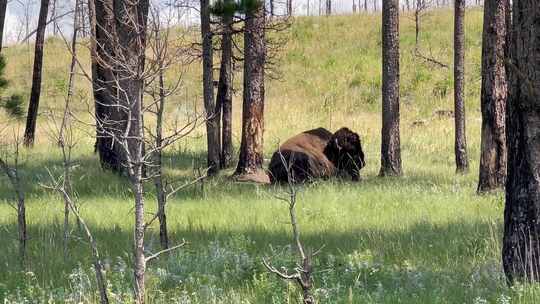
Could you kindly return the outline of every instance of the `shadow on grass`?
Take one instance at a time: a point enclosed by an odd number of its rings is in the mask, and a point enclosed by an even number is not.
[[[344,286],[356,286],[361,274],[366,289],[376,291],[378,284],[389,284],[394,289],[400,284],[411,284],[411,273],[420,273],[425,276],[419,284],[429,285],[426,290],[416,290],[420,294],[425,293],[428,299],[438,289],[450,289],[440,293],[450,293],[459,291],[475,272],[482,271],[482,267],[491,265],[498,259],[501,223],[473,222],[456,221],[442,225],[434,225],[427,222],[419,222],[406,229],[397,231],[377,229],[352,229],[346,232],[331,232],[303,233],[302,238],[307,247],[317,249],[326,245],[317,259],[316,266],[327,274],[317,274],[319,281],[321,276],[332,277],[332,284],[340,284]],[[290,250],[291,236],[288,231],[272,231],[259,227],[249,227],[243,230],[233,230],[234,226],[227,230],[205,229],[188,225],[171,227],[171,239],[172,243],[187,239],[191,244],[152,263],[148,269],[165,268],[181,277],[212,277],[224,289],[244,288],[265,271],[260,262],[263,256],[283,250]],[[41,283],[52,288],[69,287],[69,274],[80,265],[89,269],[91,262],[88,246],[81,235],[75,230],[69,245],[69,254],[64,258],[61,222],[56,222],[47,226],[29,225],[29,270],[34,272]],[[120,258],[130,265],[133,232],[116,226],[110,227],[90,227],[99,245],[103,259],[110,265]],[[17,258],[16,228],[14,224],[0,225],[0,242],[5,245],[0,260],[4,268],[0,275],[0,285],[4,285],[7,290],[13,290],[22,283],[12,275],[21,270]],[[146,249],[150,252],[159,251],[159,237],[153,232],[149,232]],[[495,272],[481,273],[483,279],[499,282],[495,276],[500,275],[500,267],[495,266]],[[249,265],[238,270],[235,265],[224,266],[223,263],[236,263],[246,258]],[[290,257],[277,257],[276,261],[294,266]],[[467,296],[446,294],[455,297],[456,302],[467,300]],[[225,277],[223,266],[235,269]],[[498,289],[499,285],[481,287],[485,289]],[[178,286],[164,286],[171,289]],[[479,281],[474,284],[485,284]]]
[[[72,177],[73,187],[80,198],[98,198],[103,196],[116,197],[124,197],[130,194],[129,185],[125,177],[107,170],[103,170],[100,165],[98,157],[94,154],[91,154],[73,158],[74,166]],[[42,185],[48,185],[52,184],[49,172],[56,178],[60,177],[63,171],[63,162],[57,157],[44,159],[30,159],[21,164],[19,173],[24,187],[25,195],[29,198],[39,200],[40,198],[50,196],[51,191],[44,189]],[[164,162],[166,169],[166,178],[171,181],[181,184],[191,181],[196,175],[196,168],[200,168],[204,167],[205,155],[201,152],[196,153],[190,152],[173,152],[164,154]],[[2,175],[0,180],[6,180],[0,184],[0,200],[12,200],[14,195],[12,191],[11,185],[6,178]]]

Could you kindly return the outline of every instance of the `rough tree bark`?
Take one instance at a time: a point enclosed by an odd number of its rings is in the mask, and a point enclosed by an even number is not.
[[[222,24],[224,32],[222,36],[221,47],[222,54],[221,59],[220,72],[217,95],[217,102],[221,109],[222,118],[221,151],[221,155],[220,162],[221,168],[227,168],[231,166],[233,155],[232,130],[232,109],[233,87],[232,52],[233,52],[232,43],[232,15],[226,13],[222,18]]]
[[[292,0],[287,0],[287,14],[289,17],[293,15],[293,13]]]
[[[220,110],[214,99],[213,76],[213,52],[210,13],[209,0],[200,0],[201,33],[203,52],[202,56],[203,64],[203,95],[205,109],[207,118],[206,122],[207,138],[207,162],[209,175],[215,175],[219,172],[220,164],[221,145],[220,134]]]
[[[400,129],[399,125],[400,117],[399,92],[399,75],[400,71],[399,62],[399,0],[383,0],[382,16],[383,20],[382,41],[382,68],[383,72],[382,85],[382,130],[381,163],[380,176],[398,176],[402,174],[400,143]]]
[[[139,114],[128,111],[126,107],[128,104],[135,105],[141,102],[143,83],[139,76],[144,69],[144,58],[142,50],[146,48],[146,38],[145,34],[148,11],[148,0],[140,0],[136,2],[104,0],[94,0],[89,13],[92,35],[92,66],[93,88],[97,124],[96,135],[96,149],[99,154],[102,167],[120,173],[126,173],[125,154],[125,149],[118,144],[118,140],[125,136],[124,131],[129,127],[131,133],[137,132],[138,124],[143,122],[135,121]],[[134,138],[128,140],[130,149],[136,149],[138,139]]]
[[[468,171],[468,162],[466,138],[465,108],[464,99],[464,72],[465,42],[464,24],[465,12],[465,0],[455,0],[454,31],[454,102],[455,124],[455,149],[456,171],[459,173],[464,173]]]
[[[1,53],[3,45],[3,37],[4,29],[5,19],[7,8],[7,0],[0,0],[0,53]]]
[[[513,22],[511,34],[510,55],[510,60],[507,65],[509,77],[509,89],[507,115],[508,173],[506,184],[506,203],[504,215],[504,232],[502,256],[504,270],[509,283],[540,281],[540,275],[540,122],[540,62],[537,55],[540,44],[540,12],[537,1],[513,1],[512,18]]]
[[[49,3],[49,0],[41,0],[35,44],[34,63],[33,67],[32,86],[31,91],[24,138],[24,142],[25,146],[32,146],[34,142],[40,97],[42,76],[43,54],[43,50]]]
[[[92,62],[94,94],[96,106],[96,119],[98,139],[97,147],[104,166],[127,173],[135,200],[134,255],[133,267],[135,282],[135,303],[140,304],[145,302],[145,279],[146,262],[144,246],[145,223],[144,202],[144,141],[142,99],[143,94],[147,24],[149,5],[149,0],[128,1],[124,0],[92,0],[89,6],[93,37],[92,42]],[[110,156],[116,157],[111,162]]]
[[[509,0],[486,0],[484,7],[484,15],[482,57],[482,84],[481,99],[482,119],[481,152],[478,189],[479,193],[490,191],[504,186],[506,175],[506,159],[507,155],[505,125],[507,90],[507,80],[505,64],[505,59],[507,54],[506,35]]]
[[[237,175],[257,174],[262,171],[263,157],[264,108],[264,96],[265,92],[264,81],[264,71],[266,59],[265,20],[264,5],[257,0],[257,6],[249,10],[246,15],[244,38],[244,61],[243,105],[242,122],[242,130],[239,160],[235,173]]]

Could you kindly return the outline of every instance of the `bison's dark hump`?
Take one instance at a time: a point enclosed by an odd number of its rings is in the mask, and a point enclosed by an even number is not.
[[[326,141],[330,140],[333,134],[328,130],[324,128],[320,127],[321,128],[318,128],[310,130],[303,132],[304,133],[318,137],[325,140]]]

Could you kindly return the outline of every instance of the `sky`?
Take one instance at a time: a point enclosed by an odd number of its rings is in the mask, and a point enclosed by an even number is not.
[[[5,45],[17,42],[26,36],[24,17],[27,8],[29,17],[30,15],[29,32],[33,31],[36,25],[39,12],[39,0],[8,0],[8,6],[6,18],[4,38]],[[324,9],[324,0],[293,0],[293,10],[295,15],[307,15],[308,2],[310,9],[310,15],[315,15],[319,14],[319,6]],[[352,13],[353,2],[358,3],[359,1],[363,7],[364,0],[332,0],[333,13],[340,14]],[[74,0],[56,0],[58,4],[58,15],[73,9]],[[62,26],[68,33],[72,23],[72,16],[68,15],[61,20]],[[196,22],[197,18],[197,12],[193,11],[185,15],[191,16],[189,22]],[[381,0],[368,0],[369,9],[373,8],[373,1],[377,1],[377,6],[379,10],[381,6]],[[277,6],[284,7],[284,0],[274,0]],[[153,0],[157,3],[164,4],[166,0]],[[476,3],[476,0],[467,0],[468,3]],[[406,0],[400,0],[401,4],[404,5]],[[49,25],[49,32],[53,30]],[[197,4],[197,0],[193,0]],[[412,2],[415,0],[408,0]]]

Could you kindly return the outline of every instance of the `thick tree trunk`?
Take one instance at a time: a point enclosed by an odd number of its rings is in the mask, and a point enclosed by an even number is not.
[[[466,138],[465,108],[464,99],[464,75],[465,37],[464,28],[465,6],[465,0],[455,0],[454,33],[454,99],[455,106],[454,110],[455,116],[455,148],[456,170],[459,173],[464,173],[468,171],[468,162]]]
[[[264,73],[266,58],[265,23],[265,14],[263,5],[260,2],[257,7],[247,12],[244,36],[244,61],[243,105],[242,122],[242,131],[239,161],[235,173],[236,175],[253,174],[259,173],[262,169],[263,159],[264,106],[265,89],[264,84]]]
[[[513,26],[510,50],[511,61],[507,65],[509,77],[509,91],[507,113],[508,172],[506,184],[506,203],[504,217],[504,232],[502,258],[504,270],[509,283],[535,281],[540,281],[540,129],[540,105],[538,101],[540,92],[540,62],[537,56],[537,51],[540,47],[540,23],[536,22],[540,17],[537,1],[513,1]]]
[[[207,146],[207,163],[209,175],[215,175],[219,172],[221,148],[220,131],[220,110],[214,99],[213,76],[213,57],[212,34],[210,24],[209,0],[200,0],[201,22],[201,31],[203,51],[203,96],[206,114]]]
[[[5,20],[7,9],[7,0],[0,0],[0,53],[1,53],[3,45],[3,37]]]
[[[506,50],[506,43],[507,17],[509,5],[509,0],[486,0],[484,8],[483,43],[482,52],[482,86],[481,97],[482,119],[481,152],[478,189],[479,193],[485,192],[500,188],[504,185],[506,176],[506,159],[507,155],[505,126],[507,91],[507,79],[505,66]]]
[[[121,173],[126,173],[126,149],[118,143],[125,138],[125,130],[129,128],[127,135],[130,136],[128,149],[133,150],[137,145],[138,139],[132,136],[142,122],[137,119],[140,113],[135,113],[136,105],[141,102],[143,85],[143,80],[139,78],[144,69],[144,50],[146,46],[146,23],[148,11],[148,0],[141,0],[135,3],[122,1],[118,2],[110,0],[94,0],[91,9],[95,12],[89,12],[91,27],[94,39],[92,43],[92,68],[97,130],[96,150],[99,154],[102,167]],[[126,21],[126,14],[131,14],[133,22]]]
[[[48,12],[49,0],[41,0],[40,10],[36,35],[35,43],[34,64],[33,68],[32,85],[28,111],[24,139],[24,144],[27,146],[32,146],[34,142],[40,97],[42,75],[43,57],[44,39]]]
[[[232,16],[227,15],[222,17],[222,23],[225,32],[222,37],[221,48],[222,52],[219,81],[217,95],[217,104],[221,107],[222,119],[222,131],[221,138],[222,142],[221,147],[221,157],[220,162],[221,168],[227,168],[231,166],[233,155],[232,130],[232,107],[233,89],[232,50]]]
[[[402,174],[400,143],[400,129],[399,125],[400,117],[399,86],[399,75],[400,71],[399,62],[399,2],[396,0],[384,0],[382,10],[383,14],[382,47],[382,68],[383,72],[382,87],[382,134],[381,157],[381,163],[380,176],[398,176]]]

